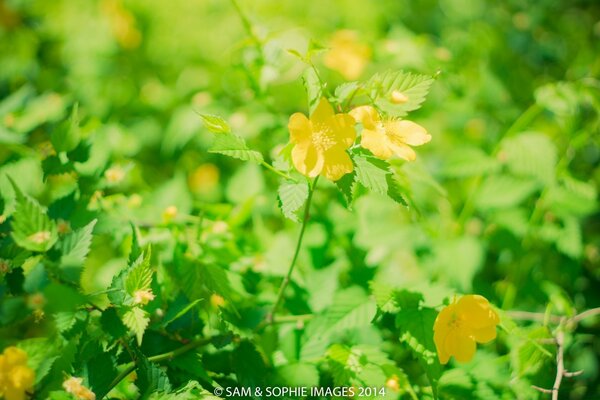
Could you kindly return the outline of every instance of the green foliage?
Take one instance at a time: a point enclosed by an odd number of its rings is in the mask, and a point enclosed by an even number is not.
[[[557,370],[557,337],[563,337],[564,369],[584,373],[563,378],[558,397],[579,400],[594,398],[599,391],[597,351],[600,345],[597,313],[578,314],[600,304],[598,205],[600,134],[599,6],[593,2],[538,2],[524,6],[518,2],[448,1],[319,2],[218,2],[101,0],[88,2],[0,1],[0,353],[14,345],[26,351],[35,386],[23,398],[73,400],[62,384],[73,376],[100,399],[216,400],[220,398],[265,398],[264,387],[376,388],[361,399],[537,399],[546,396],[532,387],[552,388]],[[327,98],[336,114],[347,114],[359,106],[373,106],[384,122],[405,119],[421,125],[431,136],[430,143],[413,147],[417,160],[381,159],[362,147],[364,125],[356,123],[356,140],[346,148],[354,169],[336,181],[304,177],[294,167],[288,124],[292,113],[312,114],[321,98]],[[440,365],[432,331],[437,314],[457,296],[470,293],[485,296],[501,316],[495,340],[478,346],[471,362]],[[330,144],[323,126],[313,123],[315,153],[306,161],[318,163]],[[228,396],[215,388],[263,388],[263,395]],[[404,145],[382,135],[386,145]]]
[[[305,203],[308,197],[309,190],[307,182],[294,183],[290,182],[284,182],[279,186],[278,193],[279,205],[284,216],[296,222],[298,222],[297,212]]]
[[[387,71],[385,72],[376,74],[367,82],[366,87],[371,98],[375,99],[375,105],[388,114],[392,116],[401,117],[405,116],[408,112],[418,109],[424,101],[434,81],[430,76],[401,71]],[[394,104],[390,97],[395,90],[407,97],[406,101],[399,104]]]

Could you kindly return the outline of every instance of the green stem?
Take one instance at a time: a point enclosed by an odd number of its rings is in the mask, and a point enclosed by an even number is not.
[[[290,180],[294,182],[297,182],[297,180],[289,175],[286,174],[278,170],[268,163],[262,160],[261,165],[264,167],[274,173],[288,180]]]
[[[274,317],[283,299],[284,292],[288,285],[299,255],[304,235],[310,216],[310,208],[311,202],[318,180],[318,176],[317,176],[310,187],[306,203],[301,227],[293,257],[286,275],[279,288],[277,297],[272,309],[267,315],[265,320],[267,324],[272,324],[274,320]]]

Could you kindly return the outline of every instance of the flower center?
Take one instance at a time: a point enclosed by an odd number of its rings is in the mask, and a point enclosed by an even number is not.
[[[464,317],[461,316],[456,313],[454,313],[453,312],[452,317],[448,324],[449,328],[454,329],[460,329],[464,321]]]
[[[320,151],[324,151],[329,149],[336,144],[335,140],[331,132],[331,128],[325,125],[320,125],[314,126],[314,129],[312,137],[312,142],[315,148]]]

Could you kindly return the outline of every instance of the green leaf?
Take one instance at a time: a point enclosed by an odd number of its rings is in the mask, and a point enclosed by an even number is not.
[[[338,104],[341,104],[350,98],[354,94],[358,91],[360,86],[358,82],[354,81],[355,82],[350,82],[344,83],[338,86],[335,90],[334,95]]]
[[[292,183],[286,181],[279,186],[278,191],[279,206],[284,216],[295,222],[299,221],[297,214],[297,212],[304,204],[308,198],[309,190],[307,182]]]
[[[426,307],[421,307],[419,304],[422,297],[420,294],[407,291],[402,291],[397,294],[397,301],[401,309],[396,316],[396,325],[400,332],[400,341],[406,344],[420,362],[424,369],[432,387],[433,392],[435,397],[437,392],[437,384],[442,372],[442,368],[439,362],[433,338],[433,326],[437,313],[434,309]]]
[[[122,319],[124,324],[128,327],[131,332],[135,334],[137,339],[138,345],[141,345],[144,333],[149,323],[150,319],[146,311],[139,307],[133,307],[124,313]]]
[[[58,239],[57,231],[55,223],[49,219],[45,210],[31,197],[24,195],[13,180],[9,178],[16,194],[16,208],[13,214],[12,229],[12,237],[19,246],[25,249],[33,251],[44,252],[50,249]]]
[[[164,323],[163,326],[167,326],[184,315],[188,312],[199,303],[203,300],[201,299],[197,299],[192,302],[188,304],[184,307],[175,315]]]
[[[138,364],[136,385],[139,389],[139,399],[146,399],[154,393],[160,392],[167,393],[171,391],[171,385],[167,374],[157,365],[149,361],[139,350],[137,353],[139,359]]]
[[[94,345],[88,345],[87,349],[91,350],[91,355],[85,364],[84,364],[82,377],[86,380],[89,387],[94,393],[98,399],[103,399],[109,390],[112,381],[118,373],[113,356],[108,352],[103,351],[102,347],[99,343]]]
[[[78,103],[74,104],[71,114],[70,119],[57,127],[51,135],[51,142],[57,152],[68,152],[75,149],[79,144],[81,139],[81,135],[79,126],[80,122],[78,112]]]
[[[131,222],[132,237],[132,241],[131,248],[128,259],[130,265],[134,263],[138,259],[142,253],[142,248],[141,250],[139,235],[139,231],[135,225]]]
[[[244,139],[231,133],[219,133],[215,135],[215,139],[212,146],[208,151],[212,153],[216,153],[239,159],[245,161],[251,161],[259,164],[264,161],[262,154],[256,151],[249,149],[246,144]]]
[[[321,84],[320,80],[314,68],[310,67],[305,70],[302,77],[302,80],[306,90],[308,102],[309,110],[309,114],[312,114],[318,105],[320,100],[323,96],[323,88]]]
[[[396,292],[394,288],[378,282],[372,281],[369,285],[376,302],[377,306],[380,310],[384,312],[391,313],[398,311],[398,306],[396,305],[395,296]]]
[[[555,145],[545,134],[531,132],[529,133],[523,133],[515,137],[511,137],[504,140],[501,148],[500,157],[505,160],[508,169],[517,176],[532,177],[547,185],[554,181],[555,175],[555,168],[557,161],[557,150]]]
[[[459,147],[449,153],[446,157],[446,161],[441,173],[446,177],[459,178],[477,176],[497,171],[500,167],[500,162],[487,154],[482,150],[476,147]]]
[[[548,190],[546,200],[550,206],[551,211],[558,215],[567,216],[575,214],[577,216],[586,216],[594,212],[597,206],[597,192],[596,188],[592,183],[580,181],[569,177],[564,177],[560,185],[551,186]]]
[[[217,134],[222,133],[230,133],[231,131],[230,127],[226,121],[222,118],[218,116],[214,115],[204,114],[199,114],[206,128],[210,131]]]
[[[408,207],[408,204],[406,200],[403,195],[406,190],[403,187],[399,181],[397,175],[393,173],[391,173],[386,176],[386,180],[388,185],[387,195],[393,200],[397,203],[402,205]]]
[[[97,220],[95,219],[84,227],[68,234],[61,240],[58,243],[57,247],[61,253],[60,262],[60,267],[65,273],[67,277],[74,281],[78,281],[85,259],[89,252],[92,239],[92,232]]]
[[[337,293],[331,306],[322,314],[315,318],[308,324],[306,332],[306,340],[301,349],[301,359],[308,360],[324,356],[326,349],[332,342],[336,336],[348,331],[364,328],[370,324],[376,314],[376,304],[366,297],[362,289],[355,287],[351,287]]]
[[[248,387],[253,388],[258,387],[262,387],[266,381],[267,369],[262,357],[256,348],[251,342],[244,339],[234,351],[233,357],[233,369],[237,377],[237,381],[240,387]],[[258,399],[261,397],[252,397]]]
[[[370,92],[371,97],[375,99],[375,105],[384,112],[390,116],[401,117],[405,116],[408,112],[418,109],[424,101],[434,80],[431,76],[415,74],[401,71],[387,71],[385,72],[376,74],[367,82],[366,86]],[[391,100],[391,95],[395,90],[406,96],[407,100],[400,104],[394,104]]]
[[[355,171],[351,172],[353,173],[346,174],[341,178],[334,183],[340,191],[345,202],[346,207],[350,209],[354,200],[356,184],[357,176]]]
[[[492,175],[485,180],[477,193],[476,202],[477,208],[483,211],[492,209],[513,207],[518,205],[531,195],[539,187],[534,180],[518,178],[507,175]]]
[[[353,157],[357,179],[364,187],[374,192],[386,195],[388,194],[388,177],[391,173],[387,162],[374,157],[360,154],[355,154]]]
[[[204,298],[208,298],[210,294],[214,293],[218,294],[224,298],[229,302],[231,302],[232,291],[228,277],[224,268],[218,265],[201,263],[185,258],[181,255],[177,254],[175,257],[175,269],[172,271],[176,281],[187,298],[191,301]]]
[[[151,250],[150,246],[146,251],[142,253],[131,267],[127,275],[125,282],[125,290],[129,295],[133,296],[135,292],[142,290],[146,290],[150,288],[152,281],[152,273],[153,273],[150,261],[151,261]]]

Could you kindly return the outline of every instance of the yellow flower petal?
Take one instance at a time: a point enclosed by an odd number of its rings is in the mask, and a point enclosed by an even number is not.
[[[336,114],[333,118],[332,122],[333,124],[333,135],[336,142],[342,145],[346,148],[350,147],[354,142],[356,138],[356,132],[354,126],[356,121],[350,115],[346,114]]]
[[[309,119],[305,115],[301,113],[295,113],[290,116],[288,126],[290,133],[291,142],[294,143],[301,143],[299,142],[310,140],[310,138],[312,131]]]
[[[459,330],[451,330],[447,336],[446,336],[444,345],[446,350],[450,355],[454,356],[457,361],[463,363],[469,362],[473,357],[476,349],[476,345],[474,340],[467,336],[462,335]]]
[[[319,104],[310,116],[310,121],[314,124],[323,124],[327,122],[330,118],[334,116],[334,111],[330,104],[326,98],[321,98]]]
[[[382,159],[386,159],[390,158],[393,154],[392,150],[388,144],[385,133],[379,130],[363,129],[362,133],[361,142],[361,146],[367,149],[377,157]]]
[[[499,324],[499,318],[496,312],[492,309],[488,300],[482,296],[476,295],[465,295],[457,302],[457,312],[466,315],[469,326],[476,330]]]
[[[326,152],[325,157],[325,162],[323,166],[323,175],[332,181],[336,181],[346,174],[353,172],[353,164],[347,152],[341,147],[335,146]]]
[[[355,108],[349,113],[356,121],[361,123],[365,129],[375,130],[380,122],[381,119],[378,113],[373,107],[369,106],[362,106]]]
[[[431,137],[423,127],[411,121],[405,120],[400,120],[398,121],[391,121],[384,124],[389,137],[392,142],[401,144],[405,144],[413,146],[418,146],[427,143],[431,140]]]
[[[495,339],[497,335],[496,328],[495,324],[490,326],[479,329],[474,330],[472,334],[475,341],[479,343],[486,343],[491,341]]]
[[[322,171],[324,158],[310,142],[305,142],[296,145],[292,150],[292,160],[295,167],[301,174],[310,177],[316,177]]]
[[[408,161],[414,161],[416,158],[416,154],[412,148],[406,145],[402,144],[400,144],[390,143],[390,148],[392,149],[393,153],[399,157]]]

